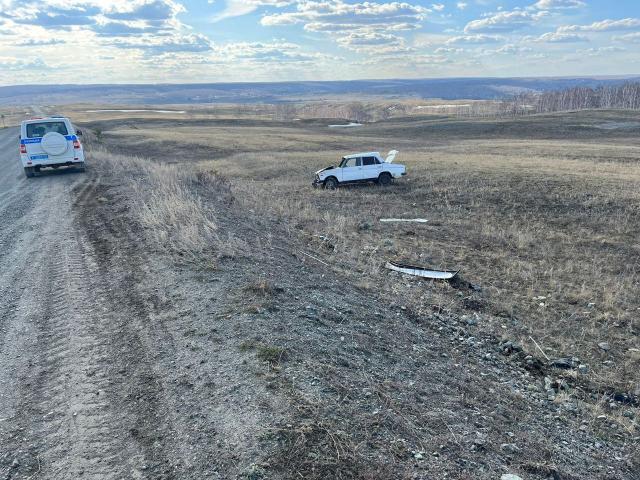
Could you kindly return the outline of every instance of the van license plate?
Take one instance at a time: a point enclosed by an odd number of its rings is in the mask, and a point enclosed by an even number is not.
[[[30,158],[32,160],[44,160],[48,159],[48,155],[47,154],[44,154],[40,155],[31,155]]]

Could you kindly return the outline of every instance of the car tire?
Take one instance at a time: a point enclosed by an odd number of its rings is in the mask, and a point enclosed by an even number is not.
[[[325,189],[334,190],[338,187],[338,182],[336,178],[334,177],[329,177],[324,181],[324,185]]]
[[[35,176],[35,174],[34,167],[24,167],[24,171],[27,178],[31,178]]]
[[[392,176],[388,172],[384,172],[379,175],[378,180],[378,184],[382,186],[387,186],[391,184],[392,180]]]

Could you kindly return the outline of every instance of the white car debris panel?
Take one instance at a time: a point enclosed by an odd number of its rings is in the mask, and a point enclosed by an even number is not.
[[[387,262],[385,266],[387,268],[394,271],[406,274],[430,279],[441,280],[452,280],[458,273],[458,271],[440,270],[433,270],[418,266],[409,265],[392,262]]]
[[[20,132],[20,158],[27,177],[31,177],[43,168],[58,168],[64,166],[70,166],[77,167],[83,170],[85,165],[85,161],[83,148],[78,138],[81,132],[76,130],[69,119],[64,117],[49,117],[27,120],[22,122]]]
[[[322,186],[326,188],[332,189],[336,188],[339,184],[362,182],[375,182],[383,185],[387,185],[391,183],[393,179],[400,178],[406,174],[406,166],[393,163],[398,152],[392,149],[384,160],[378,152],[364,152],[347,155],[342,158],[338,166],[331,166],[315,172],[315,177],[313,182],[313,186]]]
[[[381,218],[379,221],[383,223],[428,223],[428,219],[418,218]]]

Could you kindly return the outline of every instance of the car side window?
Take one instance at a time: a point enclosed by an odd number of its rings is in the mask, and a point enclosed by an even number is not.
[[[360,166],[361,164],[361,160],[358,156],[358,158],[349,158],[346,162],[344,166],[347,167],[353,167]]]
[[[363,157],[363,166],[369,166],[377,164],[379,162],[377,162],[375,157]]]

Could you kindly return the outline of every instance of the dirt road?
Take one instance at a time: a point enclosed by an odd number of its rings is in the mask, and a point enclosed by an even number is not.
[[[0,233],[0,366],[0,471],[8,478],[22,478],[38,472],[45,478],[76,478],[84,472],[87,478],[116,478],[127,462],[119,456],[114,433],[121,421],[121,413],[114,410],[108,373],[101,365],[110,364],[115,351],[108,344],[116,326],[104,297],[104,287],[90,246],[77,230],[72,209],[72,189],[86,184],[87,176],[67,171],[44,173],[37,178],[26,180],[19,162],[16,147],[17,129],[8,129],[0,132],[0,221],[2,225]],[[136,450],[121,439],[122,447]],[[141,465],[144,452],[139,452]]]

